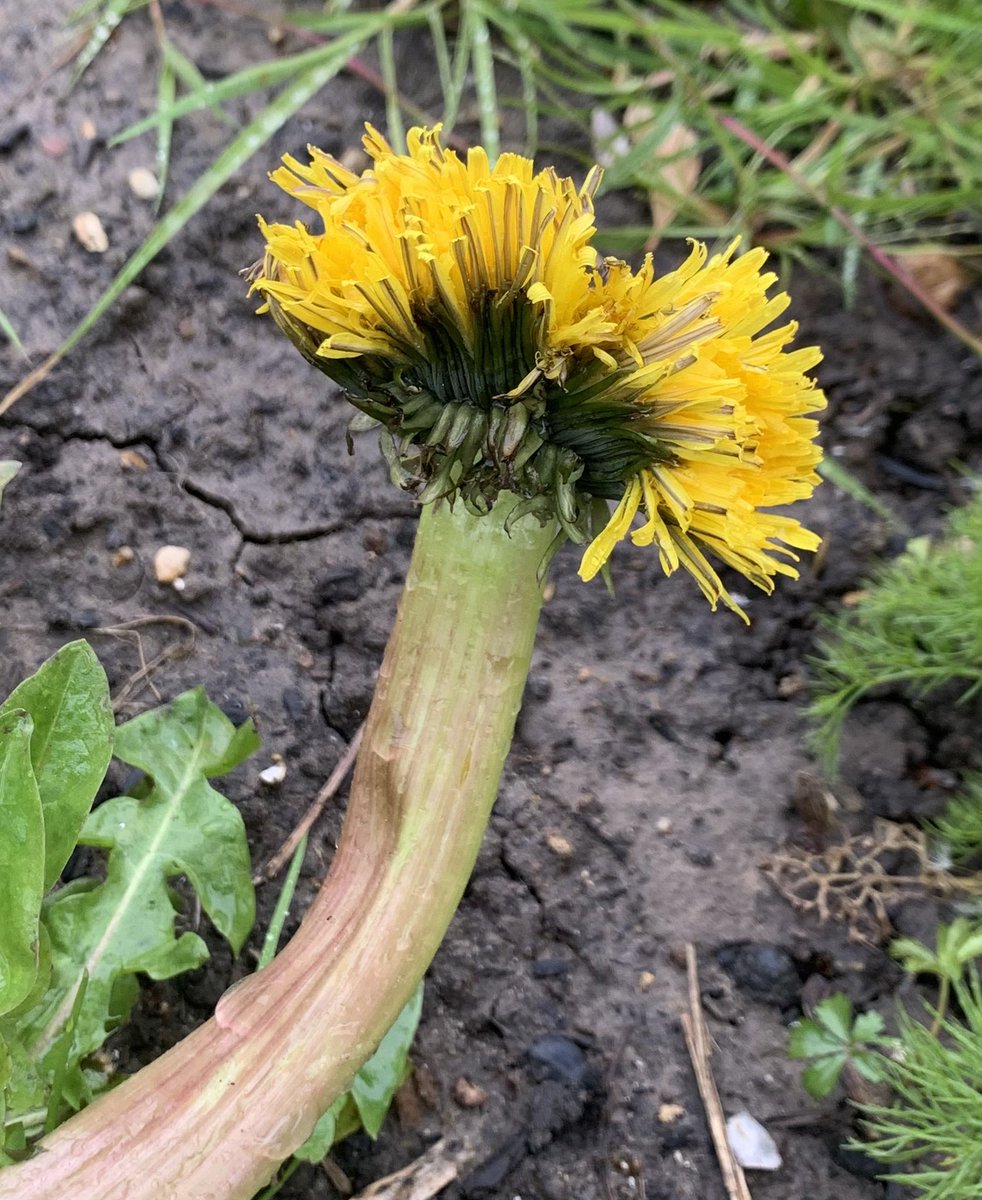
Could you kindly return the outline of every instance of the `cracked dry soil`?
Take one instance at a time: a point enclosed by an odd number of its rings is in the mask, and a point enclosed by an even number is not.
[[[792,809],[799,772],[813,770],[804,748],[803,689],[818,616],[856,587],[876,556],[901,544],[880,520],[825,485],[802,516],[827,539],[821,559],[771,599],[751,597],[752,627],[708,610],[688,579],[663,580],[652,554],[622,548],[615,566],[617,597],[576,581],[573,553],[560,554],[511,755],[476,873],[429,978],[414,1071],[376,1145],[355,1136],[336,1155],[356,1188],[408,1162],[440,1134],[471,1145],[468,1174],[444,1195],[557,1200],[725,1200],[678,1022],[686,997],[678,950],[690,939],[698,948],[717,1078],[727,1113],[746,1108],[771,1127],[785,1160],[780,1172],[751,1174],[754,1200],[881,1200],[885,1186],[846,1169],[835,1149],[849,1123],[844,1106],[809,1104],[784,1053],[787,1022],[800,1011],[801,986],[838,988],[887,1009],[898,977],[881,952],[851,943],[844,930],[799,919],[759,872],[769,852],[815,835]],[[369,437],[345,452],[346,404],[285,344],[270,322],[256,318],[237,272],[258,255],[254,213],[284,208],[263,170],[310,140],[335,153],[356,143],[362,120],[383,121],[379,95],[343,76],[312,101],[168,248],[65,364],[0,420],[0,454],[26,463],[5,497],[0,534],[0,693],[71,636],[90,636],[118,690],[140,667],[133,620],[162,698],[201,682],[234,720],[256,715],[264,749],[227,783],[247,822],[255,863],[263,862],[291,829],[365,717],[415,532],[412,501],[393,491]],[[65,0],[34,16],[2,0],[5,50],[0,72],[3,97],[19,97],[0,124],[3,301],[33,357],[52,350],[151,227],[151,211],[126,188],[128,170],[153,163],[149,138],[108,151],[103,139],[150,107],[156,47],[144,14],[129,19],[78,88],[66,95],[65,74],[47,73],[64,41]],[[853,313],[843,313],[836,284],[802,275],[793,282],[803,340],[824,345],[825,442],[919,534],[937,530],[944,507],[962,497],[956,463],[982,470],[979,370],[957,343],[895,307],[880,281],[866,279]],[[944,711],[914,710],[895,698],[865,707],[847,747],[844,775],[861,800],[850,826],[935,808],[945,797],[924,766],[959,770],[972,746]],[[222,991],[250,968],[276,892],[261,888],[258,932],[237,964],[214,937],[210,965],[165,984],[147,982],[134,1023],[111,1040],[122,1069],[134,1070],[207,1016]],[[171,34],[212,78],[269,55],[262,27],[193,3],[165,4]],[[206,114],[177,125],[170,195],[181,195],[229,135]],[[744,942],[780,946],[781,989],[745,988],[722,966]],[[293,911],[301,914],[329,863],[344,803],[335,803],[315,829]],[[154,582],[151,557],[167,542],[193,553],[183,593]],[[106,255],[87,254],[71,236],[71,217],[87,208],[99,213],[111,241]],[[280,1194],[288,1200],[336,1196],[323,1170],[303,1167]],[[937,919],[932,906],[904,904],[896,919],[908,931]],[[256,776],[276,752],[288,767],[279,789],[263,788]],[[0,348],[0,385],[13,384],[25,363],[10,347]],[[124,716],[154,699],[141,682],[125,695]],[[486,1093],[481,1107],[462,1107],[461,1077]],[[415,99],[432,104],[434,81],[421,64]],[[685,1110],[670,1123],[658,1115],[666,1103]]]

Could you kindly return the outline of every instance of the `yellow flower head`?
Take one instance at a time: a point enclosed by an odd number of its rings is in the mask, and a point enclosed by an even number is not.
[[[819,540],[790,517],[764,511],[810,495],[818,479],[815,413],[825,400],[806,373],[821,359],[817,349],[786,350],[795,333],[794,322],[764,332],[787,306],[786,295],[766,296],[776,276],[761,272],[766,256],[760,249],[735,258],[736,245],[712,257],[696,242],[680,268],[659,278],[649,256],[636,273],[617,259],[600,260],[591,244],[595,231],[592,200],[601,176],[592,170],[581,188],[520,156],[504,153],[492,167],[483,149],[471,149],[464,159],[440,145],[439,129],[410,131],[408,155],[397,155],[370,126],[363,143],[374,164],[359,177],[313,146],[308,166],[288,157],[271,178],[317,213],[322,230],[261,222],[267,252],[252,280],[276,321],[308,359],[341,385],[358,408],[381,427],[381,445],[396,480],[424,502],[446,496],[485,512],[504,488],[523,498],[519,511],[557,519],[568,538],[587,544],[579,572],[587,580],[603,569],[619,540],[655,546],[666,574],[687,567],[715,608],[719,600],[739,612],[706,556],[707,551],[769,592],[776,574],[794,575],[795,549],[815,549]]]

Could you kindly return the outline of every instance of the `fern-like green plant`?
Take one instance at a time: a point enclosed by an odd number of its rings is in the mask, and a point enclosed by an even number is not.
[[[810,712],[819,724],[813,740],[816,748],[829,769],[835,766],[843,722],[857,702],[876,688],[897,686],[920,698],[954,681],[962,686],[962,701],[982,690],[982,497],[980,493],[965,507],[951,513],[945,535],[937,540],[914,538],[899,557],[880,571],[868,584],[855,609],[830,617],[813,663],[816,672]]]
[[[862,1149],[891,1167],[901,1166],[888,1177],[914,1188],[920,1200],[977,1200],[982,1192],[982,987],[975,973],[968,984],[960,983],[955,988],[964,1020],[943,1020],[939,1036],[904,1012],[900,1016],[901,1054],[887,1066],[887,1078],[897,1097],[889,1107],[867,1106],[864,1111],[870,1140],[862,1142]]]
[[[982,771],[977,770],[968,774],[963,781],[960,791],[950,799],[943,814],[931,825],[932,832],[946,847],[953,861],[957,863],[962,863],[982,852]]]

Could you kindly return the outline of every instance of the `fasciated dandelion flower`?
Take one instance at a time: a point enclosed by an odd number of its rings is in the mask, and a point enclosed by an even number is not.
[[[362,413],[354,426],[376,425],[394,480],[424,502],[445,498],[485,513],[503,490],[521,498],[515,514],[557,520],[563,535],[585,546],[579,573],[585,581],[605,569],[619,541],[655,547],[665,573],[687,568],[715,609],[719,601],[743,615],[710,560],[726,563],[768,593],[777,574],[796,576],[797,550],[815,550],[819,539],[786,514],[769,511],[810,495],[818,480],[815,413],[825,400],[808,373],[821,359],[817,348],[791,349],[796,323],[777,324],[789,297],[767,294],[776,281],[758,248],[737,257],[735,244],[713,257],[697,242],[677,270],[658,276],[649,256],[638,270],[596,253],[593,201],[601,173],[593,169],[581,186],[512,153],[492,163],[479,147],[462,157],[440,145],[439,129],[410,131],[408,155],[396,154],[370,126],[363,143],[373,165],[359,176],[313,146],[308,164],[288,157],[271,178],[317,214],[316,226],[261,223],[267,252],[251,276],[271,315],[309,360],[339,384]]]

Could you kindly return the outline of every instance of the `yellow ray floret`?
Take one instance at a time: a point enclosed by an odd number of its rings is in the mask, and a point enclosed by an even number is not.
[[[593,198],[601,176],[593,170],[580,187],[516,154],[503,154],[493,165],[479,147],[462,156],[440,145],[439,129],[410,131],[407,154],[396,154],[370,126],[364,144],[372,165],[359,176],[312,146],[308,164],[288,156],[271,178],[318,215],[320,229],[263,222],[267,256],[254,283],[284,331],[367,412],[385,423],[397,453],[415,454],[405,475],[424,500],[435,494],[492,500],[496,488],[514,490],[538,512],[553,511],[568,536],[587,543],[579,574],[588,580],[605,566],[619,541],[655,546],[666,574],[685,566],[711,603],[738,609],[707,556],[734,569],[768,592],[776,575],[795,575],[796,551],[815,549],[819,540],[790,517],[766,511],[808,496],[818,481],[815,413],[825,401],[808,374],[821,357],[816,349],[789,349],[797,326],[774,324],[788,305],[758,248],[738,257],[736,243],[713,257],[697,242],[677,270],[658,276],[649,256],[638,269],[596,255]],[[598,500],[614,501],[609,522],[596,521]]]
[[[474,338],[474,298],[482,293],[521,289],[548,312],[542,351],[555,360],[566,350],[603,339],[610,331],[603,311],[590,302],[587,269],[597,262],[590,241],[595,231],[592,197],[601,176],[593,171],[580,189],[550,169],[534,173],[531,159],[504,153],[492,168],[483,149],[471,149],[464,159],[440,146],[439,129],[410,131],[408,155],[397,155],[371,126],[364,145],[374,160],[372,169],[359,178],[312,146],[309,166],[289,157],[270,178],[320,215],[325,232],[311,235],[303,226],[261,225],[277,275],[259,280],[256,286],[290,315],[325,335],[320,355],[348,354],[348,343],[384,337],[395,360],[417,339],[414,313],[440,308],[468,340]]]

